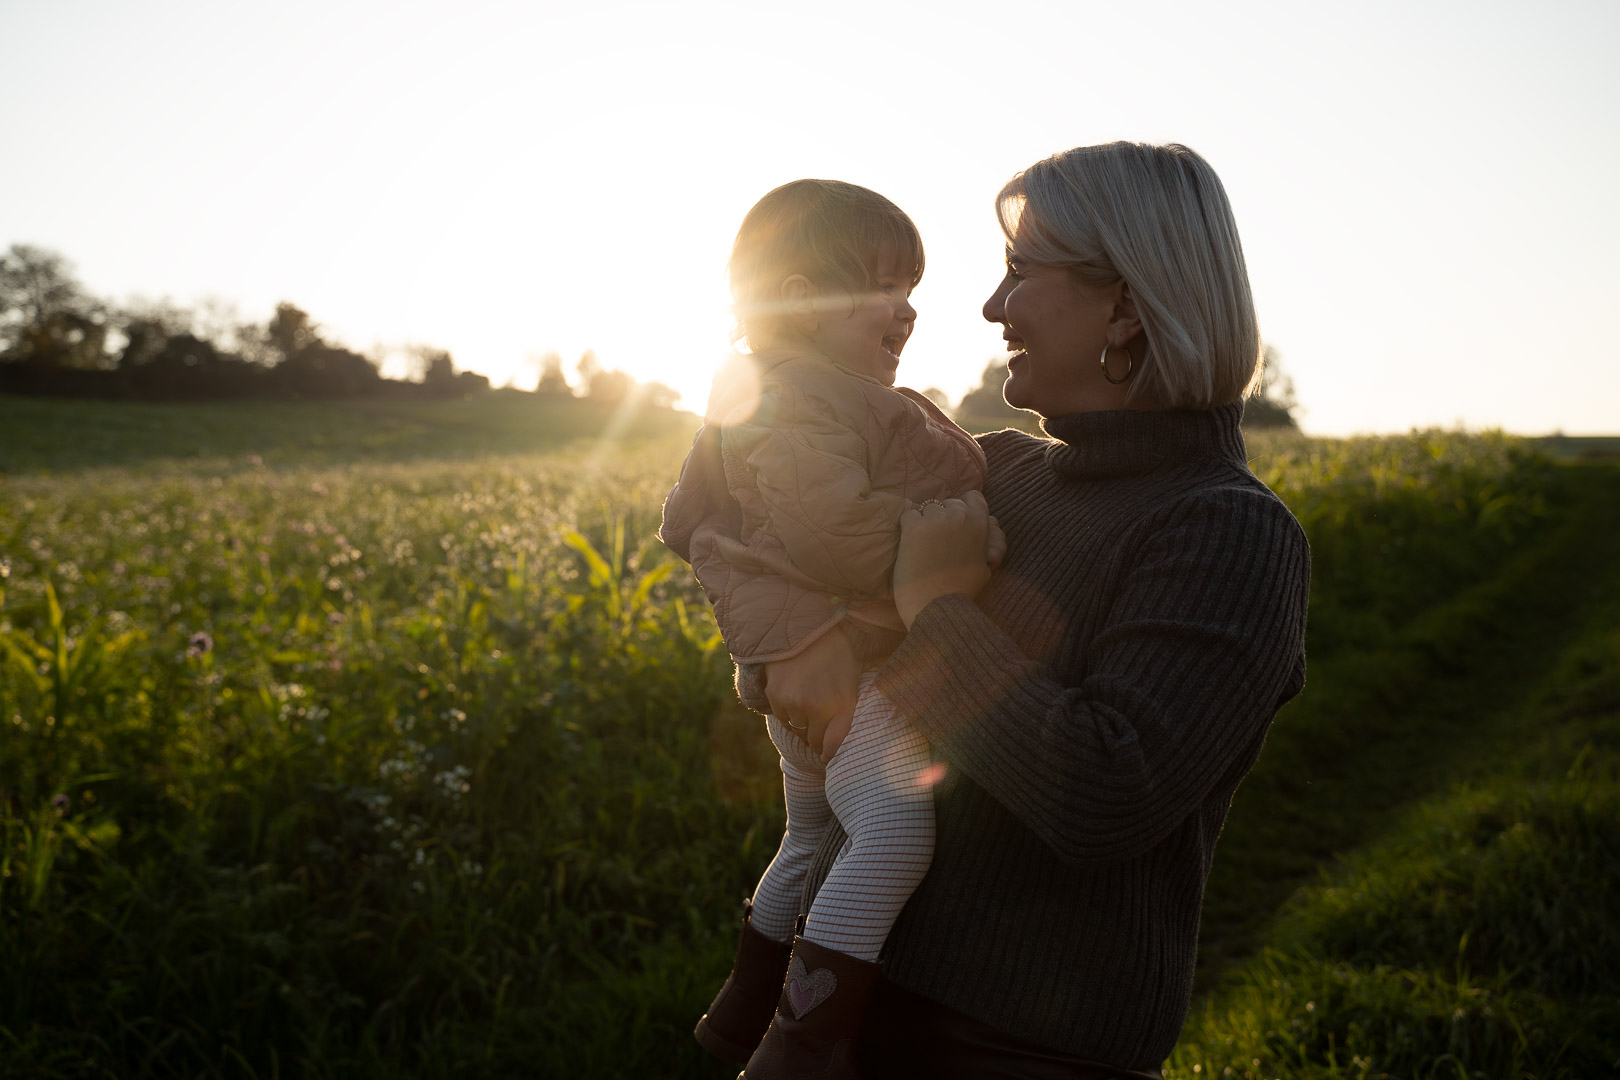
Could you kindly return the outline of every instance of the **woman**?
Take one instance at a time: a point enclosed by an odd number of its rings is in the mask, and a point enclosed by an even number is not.
[[[1008,248],[1006,276],[983,308],[1012,350],[1005,399],[1040,414],[1049,440],[1005,430],[980,437],[990,467],[985,499],[950,500],[904,516],[894,598],[910,634],[881,671],[877,683],[933,746],[937,836],[934,864],[892,931],[856,1055],[866,1075],[1092,1077],[1157,1075],[1189,1008],[1200,907],[1215,844],[1235,790],[1258,756],[1272,716],[1303,687],[1308,547],[1296,520],[1246,466],[1240,400],[1255,378],[1261,345],[1241,248],[1224,190],[1211,167],[1186,147],[1117,143],[1062,152],[1013,177],[997,199]],[[859,644],[835,633],[801,656],[768,666],[766,691],[775,713],[829,753],[855,697]],[[993,575],[984,563],[988,512],[1007,534],[1007,555]],[[811,895],[845,839],[835,831],[820,848],[808,888]]]

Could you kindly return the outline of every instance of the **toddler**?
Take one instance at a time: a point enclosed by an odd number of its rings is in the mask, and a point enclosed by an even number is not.
[[[694,566],[736,664],[743,703],[768,714],[761,676],[764,664],[794,657],[825,633],[845,633],[865,666],[851,730],[825,767],[800,731],[767,714],[768,732],[781,757],[787,812],[786,834],[747,906],[734,971],[696,1028],[697,1038],[712,1054],[747,1064],[750,1079],[798,1074],[854,1076],[853,1039],[878,971],[878,954],[901,909],[929,867],[935,839],[927,744],[872,685],[876,669],[905,634],[889,592],[902,512],[983,487],[987,466],[979,446],[922,394],[893,386],[896,365],[917,316],[908,299],[925,265],[920,237],[909,217],[883,196],[848,183],[804,179],[773,190],[747,213],[728,264],[741,341],[749,348],[716,377],[702,429],[665,504],[661,538]],[[794,937],[809,860],[837,815],[849,839]]]

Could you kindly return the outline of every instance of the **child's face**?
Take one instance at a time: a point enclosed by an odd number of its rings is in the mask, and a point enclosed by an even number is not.
[[[910,272],[902,273],[895,258],[889,255],[880,261],[871,291],[851,297],[832,291],[823,295],[815,332],[811,336],[812,344],[828,359],[892,387],[900,354],[913,328],[917,313],[908,300],[912,285]]]

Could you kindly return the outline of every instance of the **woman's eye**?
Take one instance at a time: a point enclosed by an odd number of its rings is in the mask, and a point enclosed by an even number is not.
[[[1024,276],[1010,260],[1006,265],[1007,275],[1014,280],[1022,280]]]

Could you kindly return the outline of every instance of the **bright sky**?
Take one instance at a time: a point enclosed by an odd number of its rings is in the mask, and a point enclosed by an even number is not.
[[[1001,273],[992,196],[1013,172],[1056,150],[1116,138],[1185,142],[1207,157],[1224,179],[1242,232],[1264,332],[1295,379],[1307,430],[1328,435],[1460,423],[1525,432],[1620,433],[1620,351],[1612,324],[1620,305],[1620,2],[1602,0],[1331,3],[1013,1],[991,16],[985,3],[430,3],[283,0],[270,6],[208,0],[0,0],[0,81],[7,102],[0,151],[0,246],[31,242],[66,254],[91,292],[114,299],[223,297],[257,320],[288,298],[352,348],[420,341],[451,349],[460,366],[532,386],[534,355],[595,348],[604,364],[674,385],[699,410],[730,325],[723,262],[742,214],[770,187],[801,176],[834,177],[875,187],[913,215],[928,247],[928,273],[913,298],[921,314],[899,380],[961,395],[1002,343],[977,311]]]

